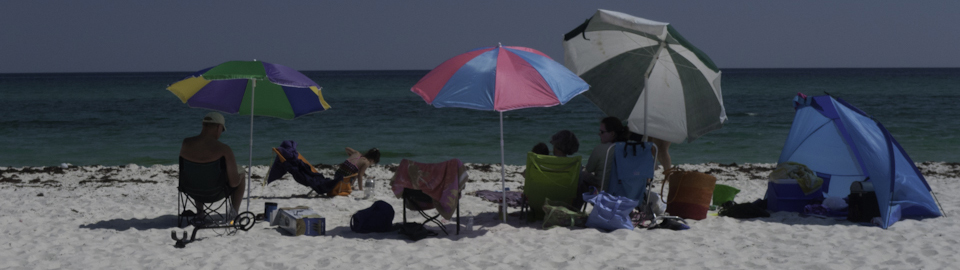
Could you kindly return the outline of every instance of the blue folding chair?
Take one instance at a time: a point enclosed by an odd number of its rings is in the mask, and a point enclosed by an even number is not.
[[[625,197],[638,201],[644,202],[648,184],[650,184],[654,177],[655,163],[654,152],[655,144],[648,142],[618,142],[610,146],[609,151],[614,151],[613,159],[613,163],[610,169],[608,181],[600,188],[610,194]]]
[[[605,165],[605,174],[609,173],[609,177],[603,177],[607,179],[600,188],[610,194],[629,198],[641,202],[637,207],[640,216],[637,221],[638,226],[646,227],[646,224],[656,225],[658,218],[667,218],[658,216],[652,207],[653,203],[648,201],[647,192],[652,187],[656,163],[657,150],[655,145],[649,142],[630,141],[614,143],[608,150],[607,161],[614,160],[610,166]],[[612,151],[613,155],[608,154]]]

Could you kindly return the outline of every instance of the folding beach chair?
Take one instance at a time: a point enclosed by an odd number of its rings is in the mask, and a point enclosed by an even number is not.
[[[603,177],[610,180],[604,183],[601,189],[613,195],[626,197],[635,200],[643,202],[645,200],[647,188],[652,182],[656,165],[654,149],[655,145],[649,142],[618,142],[610,146],[608,151],[613,151],[613,162],[609,168],[609,178]]]
[[[546,155],[539,155],[529,151],[528,155],[525,175],[524,190],[525,205],[521,207],[522,215],[526,215],[528,222],[542,220],[544,216],[543,206],[547,198],[554,201],[575,206],[575,200],[578,195],[577,190],[582,160],[580,156],[568,157],[561,157]],[[529,214],[525,213],[529,210]]]
[[[649,142],[629,141],[631,142],[618,142],[610,146],[608,153],[613,151],[612,164],[604,167],[610,170],[603,173],[609,173],[608,181],[603,183],[601,189],[612,195],[621,196],[641,202],[637,207],[639,213],[638,224],[645,224],[645,221],[656,221],[656,216],[647,197],[647,192],[653,185],[654,172],[656,167],[656,146]]]
[[[178,213],[178,226],[182,227],[190,223],[204,223],[205,220],[215,218],[221,220],[227,219],[227,212],[233,207],[230,198],[233,190],[230,186],[227,178],[225,158],[221,157],[218,161],[207,163],[196,163],[179,157]],[[199,213],[192,212],[199,209]]]
[[[315,195],[340,196],[348,196],[351,192],[350,182],[357,177],[357,174],[348,175],[341,180],[326,178],[299,153],[295,149],[296,143],[292,141],[284,141],[279,148],[271,148],[276,157],[268,172],[265,184],[268,184],[280,178],[289,172],[295,181],[312,189],[304,197],[311,197]]]
[[[403,159],[397,169],[391,181],[391,187],[397,197],[402,198],[404,202],[403,219],[403,224],[409,224],[406,213],[408,209],[416,211],[427,220],[416,225],[417,229],[424,230],[427,223],[432,223],[438,226],[445,234],[449,235],[444,225],[438,219],[442,217],[449,220],[456,214],[457,235],[460,231],[460,224],[459,201],[468,178],[467,170],[457,158],[438,163],[421,163]],[[425,212],[432,209],[436,209],[438,213],[434,215],[430,215]]]
[[[176,232],[172,232],[173,239],[177,241],[176,247],[181,248],[195,239],[198,229],[225,229],[229,235],[239,230],[248,230],[254,226],[254,215],[248,211],[234,215],[229,214],[233,209],[231,197],[235,188],[230,187],[226,172],[226,160],[222,157],[215,161],[207,163],[196,163],[179,156],[178,210],[178,228],[191,223],[194,227],[192,235],[188,241],[186,231],[182,238],[177,238]],[[195,214],[190,207],[200,212]]]
[[[424,211],[435,209],[433,198],[419,190],[414,189],[404,188],[402,195],[404,208],[403,215],[403,224],[408,224],[407,219],[407,209],[416,211],[426,220],[419,224],[419,230],[424,230],[427,223],[433,223],[443,231],[447,235],[449,235],[444,225],[438,220],[440,217],[440,213],[438,212],[434,215],[429,215]],[[457,223],[458,225],[457,234],[459,234],[459,208],[458,206],[457,215]]]

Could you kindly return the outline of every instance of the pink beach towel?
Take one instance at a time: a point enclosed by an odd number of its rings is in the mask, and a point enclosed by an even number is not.
[[[402,197],[404,188],[419,190],[433,198],[434,202],[434,206],[443,217],[447,219],[451,219],[453,214],[456,209],[458,200],[467,180],[467,175],[466,170],[462,163],[457,159],[453,159],[439,163],[421,163],[403,159],[400,163],[392,179],[391,184],[392,189],[398,198]]]

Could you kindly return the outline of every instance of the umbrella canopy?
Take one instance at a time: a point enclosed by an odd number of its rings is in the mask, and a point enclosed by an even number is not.
[[[498,46],[478,48],[445,61],[426,75],[412,88],[413,92],[421,96],[427,103],[439,108],[446,107],[456,107],[483,110],[507,111],[515,109],[534,107],[546,107],[564,104],[577,95],[585,91],[590,87],[584,81],[542,52],[530,48],[510,46]]]
[[[249,193],[251,188],[253,136],[253,116],[258,115],[290,119],[331,108],[323,98],[318,84],[294,69],[281,65],[253,60],[255,61],[232,61],[198,71],[182,80],[170,85],[167,89],[177,96],[183,102],[194,108],[204,108],[234,114],[251,115],[249,154],[247,184],[247,210],[249,210]]]
[[[505,158],[503,138],[503,123],[502,112],[510,110],[533,107],[546,107],[564,104],[577,95],[586,91],[590,86],[570,71],[541,52],[530,48],[510,46],[496,46],[479,48],[454,57],[442,63],[422,78],[411,90],[421,96],[427,103],[439,108],[446,107],[455,107],[482,110],[492,110],[500,112],[501,146],[501,185],[505,191],[505,171],[503,167]],[[505,192],[504,192],[503,206],[506,210]],[[503,211],[503,221],[507,212]]]
[[[195,72],[186,78],[171,85],[167,88],[185,103],[194,108],[205,108],[233,114],[270,116],[285,119],[292,119],[307,114],[321,111],[331,108],[322,97],[320,88],[317,84],[301,73],[291,68],[281,65],[258,61],[232,61]],[[251,106],[252,96],[255,96],[256,107]]]
[[[608,115],[627,120],[631,131],[677,143],[692,141],[712,130],[719,129],[727,118],[723,105],[720,84],[720,71],[708,56],[688,42],[669,24],[636,17],[622,13],[600,9],[580,26],[565,35],[563,44],[565,49],[565,66],[578,75],[591,85],[591,91],[583,94]]]

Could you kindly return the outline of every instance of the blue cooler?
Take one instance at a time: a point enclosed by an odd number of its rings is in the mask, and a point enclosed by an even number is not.
[[[768,181],[768,186],[765,197],[767,201],[767,210],[772,211],[781,211],[798,212],[802,213],[806,205],[820,203],[824,199],[822,189],[819,189],[808,195],[805,195],[796,180],[792,179],[780,179],[773,181]]]

